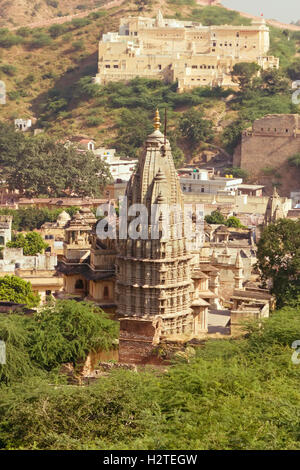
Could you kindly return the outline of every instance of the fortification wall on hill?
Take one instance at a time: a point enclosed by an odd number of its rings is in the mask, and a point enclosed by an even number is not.
[[[300,152],[300,120],[298,115],[269,115],[254,122],[252,130],[248,130],[243,133],[241,144],[235,151],[233,162],[233,166],[239,166],[248,172],[252,180],[258,178],[262,184],[266,184],[271,183],[274,178],[280,181],[282,195],[289,195],[290,191],[299,190],[300,184],[298,170],[291,167],[288,163],[288,158]]]

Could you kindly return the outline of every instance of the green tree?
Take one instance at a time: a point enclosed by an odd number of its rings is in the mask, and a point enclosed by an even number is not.
[[[287,67],[287,73],[291,80],[300,80],[300,59],[299,57],[293,61],[290,66]]]
[[[224,339],[206,341],[201,347],[195,348],[194,355],[175,360],[164,373],[145,369],[134,373],[128,370],[117,370],[85,387],[68,386],[52,371],[38,375],[38,370],[12,376],[10,387],[2,386],[0,392],[0,449],[78,450],[133,449],[173,449],[286,450],[299,449],[299,424],[297,420],[300,397],[300,367],[291,361],[291,343],[299,337],[300,325],[299,309],[286,307],[268,318],[245,324],[246,337],[234,340]],[[28,352],[28,332],[32,331],[32,326],[14,320],[11,315],[11,325],[5,325],[4,331],[19,328],[12,353],[19,352],[18,359],[12,365],[17,373],[22,370],[21,353]],[[1,334],[1,323],[7,318],[0,318],[0,338]],[[24,357],[22,362],[27,363],[29,357]]]
[[[225,224],[226,220],[219,210],[214,210],[210,215],[206,215],[205,217],[205,221],[209,224]]]
[[[39,253],[43,253],[48,246],[44,241],[41,235],[37,232],[28,232],[25,236],[21,233],[16,236],[14,240],[7,243],[7,247],[12,248],[23,248],[23,252],[25,256],[34,256]]]
[[[30,46],[35,49],[44,47],[49,45],[52,43],[52,39],[49,35],[44,32],[38,32],[36,33],[35,33],[30,41]]]
[[[0,340],[5,342],[6,348],[6,364],[0,365],[0,386],[3,384],[9,385],[13,382],[24,380],[25,377],[31,377],[34,375],[38,375],[38,372],[32,363],[30,359],[28,348],[30,337],[30,326],[32,322],[31,318],[26,318],[25,316],[15,315],[0,315]]]
[[[241,222],[237,217],[233,216],[231,216],[226,220],[225,225],[228,227],[241,228],[245,228]]]
[[[248,176],[249,176],[247,171],[239,167],[229,167],[224,169],[224,174],[230,174],[234,176],[232,177],[239,178],[243,178],[243,180],[247,180]]]
[[[39,313],[35,315],[35,326],[32,335],[31,349],[30,352],[32,360],[36,362],[40,366],[50,370],[60,364],[68,362],[76,363],[86,358],[87,354],[92,351],[103,350],[107,350],[112,348],[115,340],[118,336],[118,323],[109,319],[103,311],[90,303],[80,302],[73,300],[66,300],[64,301],[59,301],[53,306],[44,307]]]
[[[260,68],[257,63],[253,62],[252,63],[244,62],[239,63],[235,64],[231,73],[233,82],[238,83],[240,90],[243,92],[250,88],[252,84],[253,80]]]
[[[197,110],[193,108],[185,113],[181,116],[179,123],[179,128],[182,134],[189,142],[194,148],[198,146],[201,142],[211,141],[214,135],[212,127],[213,126],[212,121],[203,118],[204,114],[202,110]]]
[[[96,158],[92,152],[78,151],[73,145],[67,148],[63,145],[46,136],[31,137],[13,137],[10,142],[4,134],[2,139],[1,125],[0,127],[0,163],[2,167],[2,176],[11,190],[18,190],[22,194],[32,197],[43,195],[54,197],[59,197],[71,194],[81,197],[99,195],[111,178],[109,166],[99,158]],[[3,133],[7,126],[3,126]],[[20,133],[14,133],[19,136]]]
[[[261,72],[261,89],[265,91],[268,95],[274,95],[284,93],[289,93],[290,86],[289,81],[286,77],[282,70],[273,69],[269,69]]]
[[[288,219],[281,219],[265,228],[258,243],[257,257],[258,261],[257,265],[261,272],[264,279],[272,282],[272,290],[276,297],[279,308],[300,294],[300,220],[295,221]]]
[[[54,24],[50,26],[49,30],[48,30],[52,38],[55,38],[63,34],[67,31],[66,25],[64,24]]]
[[[120,118],[118,121],[118,133],[115,145],[118,151],[131,157],[139,155],[137,154],[143,146],[147,137],[153,130],[153,126],[147,112],[141,109],[131,110],[124,109],[121,114]]]
[[[23,304],[30,308],[35,307],[39,304],[40,300],[40,296],[32,291],[32,287],[30,283],[14,275],[6,275],[0,279],[0,301],[8,301]]]

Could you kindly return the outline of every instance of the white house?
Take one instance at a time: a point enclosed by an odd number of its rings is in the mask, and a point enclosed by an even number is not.
[[[115,182],[129,181],[130,178],[135,169],[135,167],[138,161],[137,159],[122,159],[116,155],[116,149],[111,149],[99,148],[93,151],[95,155],[96,155],[108,164],[110,168],[110,171]]]
[[[227,193],[231,195],[235,195],[238,190],[239,185],[241,185],[243,181],[242,178],[233,178],[232,175],[227,175],[224,177],[213,175],[210,174],[209,170],[203,169],[191,169],[190,172],[180,175],[180,182],[183,193],[206,193],[210,194]]]

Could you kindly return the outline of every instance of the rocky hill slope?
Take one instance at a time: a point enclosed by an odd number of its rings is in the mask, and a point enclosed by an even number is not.
[[[99,7],[106,3],[105,0],[25,0],[0,0],[0,26],[15,26],[24,25],[36,22],[40,22],[54,18],[58,18],[63,16],[72,15],[88,10]]]

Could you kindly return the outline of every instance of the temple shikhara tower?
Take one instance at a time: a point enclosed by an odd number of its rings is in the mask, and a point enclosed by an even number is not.
[[[202,322],[199,311],[193,315],[191,291],[193,284],[191,276],[191,256],[188,250],[184,230],[183,217],[179,217],[174,210],[170,215],[167,233],[163,231],[164,217],[163,210],[157,212],[158,238],[150,238],[154,220],[153,215],[154,208],[166,205],[183,209],[183,204],[179,181],[174,164],[169,142],[160,131],[160,118],[157,110],[155,121],[155,130],[146,140],[145,148],[136,172],[129,181],[126,193],[128,208],[135,204],[143,204],[148,210],[147,233],[143,238],[119,240],[119,254],[116,261],[117,277],[116,292],[117,312],[121,317],[120,348],[120,361],[129,363],[138,356],[147,358],[154,346],[163,338],[174,338],[184,334],[192,334],[198,330],[198,323]],[[134,217],[128,217],[128,226]],[[140,227],[142,233],[145,227]]]

